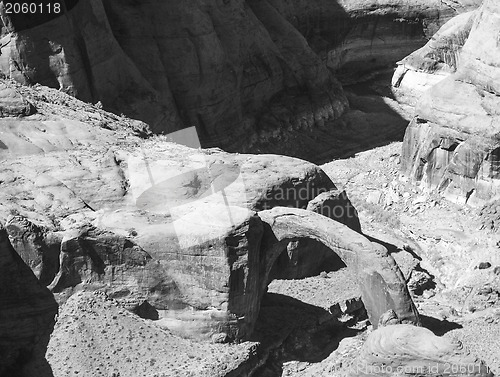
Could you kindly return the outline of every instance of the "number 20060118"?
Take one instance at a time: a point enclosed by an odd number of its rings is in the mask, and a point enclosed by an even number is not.
[[[4,9],[6,14],[36,14],[34,13],[43,14],[58,14],[62,12],[61,3],[20,3],[14,2],[16,3],[4,3]]]

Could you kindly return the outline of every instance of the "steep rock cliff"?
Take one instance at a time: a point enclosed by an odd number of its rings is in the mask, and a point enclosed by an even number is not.
[[[500,26],[496,20],[500,11],[495,1],[486,0],[476,12],[467,40],[463,45],[456,61],[456,72],[439,82],[423,93],[416,107],[416,114],[406,132],[403,148],[403,171],[416,181],[421,181],[425,187],[442,192],[449,198],[458,202],[478,205],[500,194],[498,176],[498,154],[499,110],[497,102],[500,78],[497,66],[500,58],[495,39]]]
[[[151,0],[142,2],[108,0],[65,1],[61,14],[46,14],[28,17],[3,13],[2,44],[0,60],[0,72],[25,84],[39,83],[63,90],[87,102],[101,102],[107,109],[146,121],[154,132],[166,133],[195,125],[204,146],[219,146],[231,150],[258,150],[259,143],[280,133],[322,127],[340,116],[347,109],[347,101],[339,84],[332,74],[356,81],[363,74],[389,66],[423,44],[436,28],[453,15],[475,7],[479,0],[464,0],[448,4],[440,1],[411,1],[404,4],[394,0],[386,0],[372,4],[365,1],[283,0],[214,1],[200,0],[183,2]]]

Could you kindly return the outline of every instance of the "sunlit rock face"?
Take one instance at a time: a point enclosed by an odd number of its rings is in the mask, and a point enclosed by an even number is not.
[[[500,9],[495,2],[488,0],[468,19],[462,19],[460,23],[464,25],[472,24],[467,39],[459,49],[453,67],[455,72],[425,91],[416,105],[415,116],[408,128],[404,139],[402,168],[405,173],[431,190],[437,190],[454,201],[478,205],[500,194],[499,167],[499,119],[500,109],[497,98],[500,89],[500,76],[498,65],[500,58],[496,44],[496,39],[500,26],[496,20],[500,13]],[[459,39],[463,38],[466,26],[457,28]]]
[[[25,84],[38,83],[63,90],[87,102],[101,102],[104,108],[148,122],[154,132],[166,133],[195,125],[204,146],[219,146],[229,150],[258,150],[260,142],[277,139],[282,132],[294,132],[324,127],[343,114],[349,105],[336,78],[352,82],[364,75],[388,67],[422,45],[443,22],[458,12],[463,12],[477,5],[478,0],[462,0],[451,5],[438,1],[349,1],[305,0],[162,1],[75,0],[64,2],[60,13],[23,17],[3,13],[2,43],[0,61],[0,72]]]

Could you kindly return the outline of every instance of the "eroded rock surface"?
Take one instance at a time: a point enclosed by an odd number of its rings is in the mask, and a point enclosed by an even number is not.
[[[496,3],[486,0],[470,20],[464,15],[459,24],[463,25],[455,30],[449,38],[463,40],[472,19],[472,25],[466,41],[458,50],[458,59],[454,58],[457,72],[439,82],[424,93],[416,108],[416,115],[407,129],[404,141],[402,160],[402,168],[405,173],[431,190],[437,190],[456,202],[480,205],[499,195],[498,166],[498,128],[499,112],[497,100],[499,82],[498,62],[500,58],[495,43],[496,34],[500,27],[496,21],[499,11]]]
[[[337,76],[357,80],[363,74],[387,67],[424,44],[439,26],[452,16],[475,7],[480,0],[465,0],[450,2],[414,0],[402,3],[394,0],[379,1],[376,5],[366,1],[243,0],[210,2],[199,0],[188,2],[161,1],[137,2],[111,0],[69,1],[61,2],[61,13],[38,14],[28,18],[3,12],[2,44],[0,62],[0,72],[25,84],[38,83],[63,90],[87,102],[100,103],[107,109],[146,121],[154,131],[167,133],[190,126],[196,127],[204,146],[219,146],[235,150],[258,150],[262,142],[273,142],[287,133],[327,127],[329,121],[339,118],[348,107],[342,88],[330,70],[335,71]]]
[[[69,374],[88,376],[111,376],[130,377],[155,375],[170,376],[207,376],[222,377],[234,375],[246,376],[249,368],[245,366],[252,358],[252,353],[255,343],[246,343],[239,345],[219,345],[197,342],[183,339],[157,327],[154,322],[144,320],[125,310],[116,302],[100,292],[77,292],[61,308],[57,323],[47,348],[47,360],[51,367],[50,373],[44,373],[40,368],[40,360],[35,360],[25,367],[25,376],[56,377],[65,376]]]
[[[434,335],[430,330],[420,327],[401,324],[396,324],[380,328],[370,334],[362,347],[361,352],[351,367],[351,376],[402,376],[425,375],[456,376],[494,376],[482,361],[471,355],[458,341]]]
[[[276,207],[271,210],[262,211],[258,214],[268,225],[271,232],[264,241],[269,249],[266,253],[266,265],[268,272],[277,256],[276,250],[268,238],[274,237],[277,241],[306,236],[320,241],[329,247],[343,259],[347,266],[352,268],[356,271],[361,289],[363,301],[372,324],[378,324],[379,317],[388,310],[394,310],[402,322],[419,324],[418,314],[412,302],[402,274],[394,260],[383,246],[371,242],[363,236],[341,224],[313,213],[298,209]]]
[[[24,91],[38,109],[37,115],[16,119],[0,119],[6,125],[0,139],[8,147],[0,154],[7,163],[2,166],[0,218],[10,219],[11,234],[19,252],[45,276],[44,281],[62,302],[78,290],[102,290],[135,312],[146,302],[157,310],[162,325],[184,335],[209,339],[224,333],[229,339],[248,338],[258,316],[260,297],[266,288],[275,259],[289,241],[314,237],[323,246],[323,253],[337,254],[347,265],[351,258],[341,251],[346,247],[354,256],[360,251],[380,256],[383,263],[365,267],[354,265],[355,272],[362,271],[368,310],[375,318],[389,306],[410,322],[418,321],[402,277],[393,260],[355,231],[339,222],[344,222],[359,231],[355,210],[350,207],[352,218],[335,210],[337,206],[347,211],[350,203],[346,195],[338,191],[327,175],[315,165],[298,159],[273,155],[228,154],[217,149],[196,150],[166,141],[157,137],[142,140],[133,134],[140,126],[132,123],[122,129],[93,106],[79,104],[77,120],[70,120],[73,105],[50,104],[40,99],[54,94],[42,87]],[[284,241],[269,230],[258,215],[278,206],[295,208],[313,217],[323,233],[315,234],[313,229],[306,228]],[[263,241],[272,251],[272,258],[262,258]],[[358,243],[350,243],[349,236],[360,238]],[[59,94],[60,103],[65,103],[67,96]],[[339,225],[338,238],[331,240]],[[44,258],[49,255],[51,263],[44,264]],[[295,251],[302,253],[300,242]]]

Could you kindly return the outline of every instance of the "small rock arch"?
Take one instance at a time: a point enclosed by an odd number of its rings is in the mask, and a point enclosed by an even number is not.
[[[379,244],[371,242],[365,237],[342,224],[336,221],[311,211],[301,209],[284,207],[274,207],[273,209],[261,211],[257,214],[264,223],[264,236],[261,247],[261,284],[260,291],[262,296],[267,287],[269,274],[274,263],[283,250],[283,242],[293,239],[306,237],[319,241],[335,252],[349,268],[354,269],[361,289],[362,299],[368,313],[369,318],[374,327],[377,327],[381,314],[393,309],[402,323],[420,324],[418,313],[408,291],[405,280],[400,269],[385,247]]]

